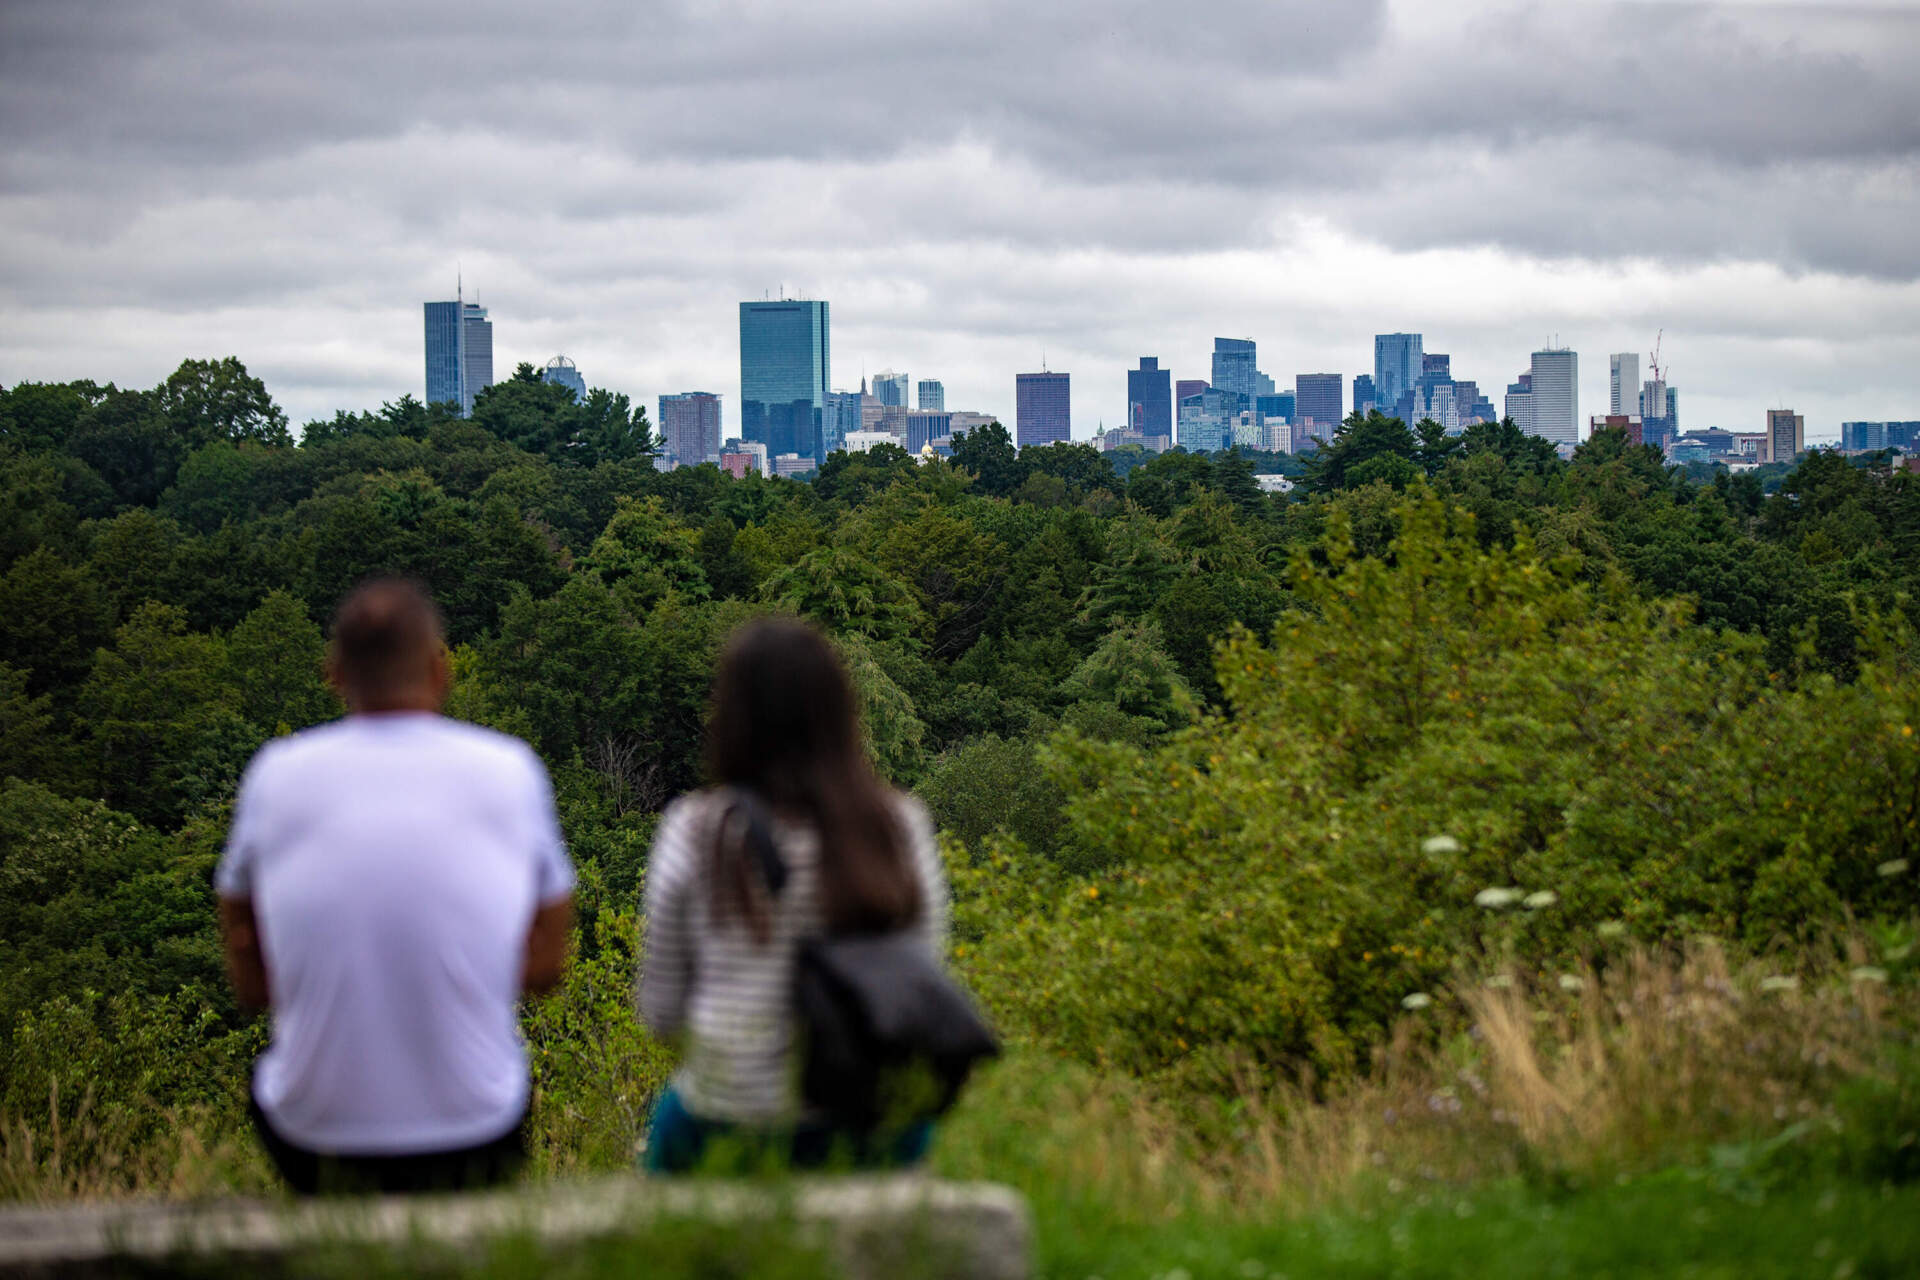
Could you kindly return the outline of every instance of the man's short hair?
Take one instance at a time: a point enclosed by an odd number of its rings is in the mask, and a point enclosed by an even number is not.
[[[333,622],[330,655],[335,677],[341,685],[365,695],[391,694],[422,678],[445,643],[440,613],[424,589],[412,580],[379,577],[359,585],[341,602]]]

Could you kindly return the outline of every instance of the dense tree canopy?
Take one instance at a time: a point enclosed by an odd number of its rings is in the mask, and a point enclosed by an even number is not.
[[[471,421],[410,399],[307,424],[296,442],[260,382],[233,359],[187,362],[157,389],[26,383],[0,392],[0,1066],[49,1026],[156,1036],[222,1072],[258,1034],[220,991],[208,880],[240,768],[260,743],[338,714],[319,672],[323,625],[342,594],[371,573],[418,577],[447,612],[455,678],[451,712],[526,737],[549,762],[583,887],[580,957],[588,966],[631,964],[631,915],[654,813],[700,780],[699,729],[714,659],[732,626],[759,609],[814,619],[840,641],[867,710],[872,758],[969,848],[960,925],[1008,1023],[1065,1051],[1151,1074],[1223,1070],[1234,1054],[1350,1065],[1407,992],[1483,941],[1460,906],[1487,882],[1554,890],[1567,905],[1527,935],[1542,951],[1579,945],[1568,921],[1620,920],[1652,939],[1699,927],[1762,944],[1808,920],[1910,907],[1912,884],[1874,871],[1920,853],[1914,806],[1912,631],[1920,589],[1920,476],[1825,453],[1762,474],[1693,476],[1605,431],[1565,459],[1509,422],[1447,432],[1376,415],[1351,418],[1306,459],[1102,452],[1084,443],[1020,449],[997,423],[964,435],[947,461],[887,448],[829,458],[809,482],[656,468],[645,409],[599,389],[578,400],[526,367],[478,397]],[[1128,945],[1143,936],[1181,944],[1157,973],[1123,972]],[[1293,494],[1262,494],[1254,470],[1294,473]]]

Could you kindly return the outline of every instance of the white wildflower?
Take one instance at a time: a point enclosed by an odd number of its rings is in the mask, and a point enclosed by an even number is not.
[[[1905,858],[1897,858],[1880,863],[1877,867],[1877,873],[1883,877],[1891,877],[1899,875],[1907,871],[1910,862]]]
[[[1855,982],[1860,982],[1884,984],[1888,981],[1888,974],[1885,969],[1877,966],[1860,966],[1851,970],[1850,977]]]
[[[1401,1004],[1404,1009],[1411,1011],[1415,1011],[1427,1008],[1432,1004],[1431,996],[1423,992],[1414,992],[1403,997]]]
[[[1586,984],[1584,978],[1579,975],[1569,973],[1560,975],[1558,979],[1558,985],[1563,991],[1574,992],[1583,990]]]
[[[1519,889],[1490,887],[1480,891],[1475,897],[1474,902],[1481,907],[1496,910],[1506,908],[1523,897]]]
[[[1624,922],[1616,920],[1608,920],[1597,925],[1595,932],[1601,938],[1607,940],[1615,940],[1625,937],[1628,932],[1628,927]]]
[[[1537,910],[1554,905],[1557,901],[1557,894],[1550,890],[1541,890],[1527,895],[1523,900],[1523,906],[1529,910]]]
[[[1422,842],[1421,849],[1424,854],[1431,856],[1451,855],[1459,853],[1462,847],[1457,839],[1449,835],[1438,835],[1429,837]]]

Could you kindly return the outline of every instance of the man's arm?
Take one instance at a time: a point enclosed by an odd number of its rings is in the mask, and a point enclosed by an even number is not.
[[[526,994],[535,995],[547,993],[557,984],[564,971],[573,910],[572,896],[568,895],[538,907],[529,930],[521,987]]]
[[[217,902],[228,974],[238,1002],[243,1008],[260,1009],[270,1008],[269,984],[252,899],[221,896]]]

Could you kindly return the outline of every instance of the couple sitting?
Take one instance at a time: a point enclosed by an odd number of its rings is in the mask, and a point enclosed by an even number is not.
[[[565,964],[573,879],[544,766],[523,742],[439,715],[450,680],[439,616],[426,594],[404,581],[374,581],[343,602],[332,631],[327,674],[349,710],[345,719],[267,744],[245,772],[216,886],[231,978],[242,1002],[272,1010],[272,1039],[253,1076],[252,1111],[265,1149],[295,1191],[463,1189],[510,1180],[525,1162],[530,1087],[516,1004],[557,984]],[[679,799],[663,814],[648,866],[640,1011],[659,1035],[683,1035],[684,1065],[655,1107],[646,1154],[650,1169],[690,1169],[718,1141],[740,1142],[804,1167],[849,1150],[859,1163],[913,1163],[926,1149],[928,1125],[849,1133],[801,1104],[794,980],[806,940],[835,931],[896,932],[937,958],[944,944],[946,890],[930,822],[920,805],[882,785],[866,762],[849,678],[825,638],[798,622],[762,619],[736,633],[717,672],[708,740],[708,772],[717,789]],[[746,807],[766,849],[758,858],[738,816]]]

